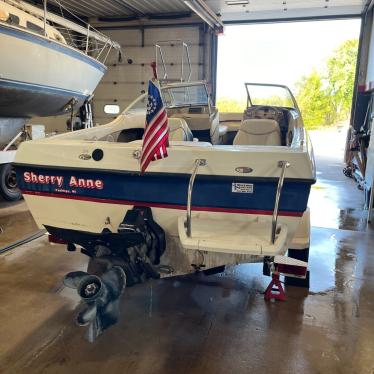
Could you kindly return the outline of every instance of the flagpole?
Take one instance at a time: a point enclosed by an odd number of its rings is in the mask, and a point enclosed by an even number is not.
[[[153,76],[152,81],[156,81],[158,80],[157,71],[157,66],[155,61],[154,60],[151,64],[151,67],[153,71]]]
[[[160,85],[157,79],[157,66],[155,62],[151,62],[151,66],[153,71],[153,78],[149,81],[148,90],[148,101],[143,140],[140,162],[140,173],[143,175],[150,162],[162,159],[168,156],[167,148],[169,145],[168,138],[169,134],[168,119],[166,109],[163,103]]]

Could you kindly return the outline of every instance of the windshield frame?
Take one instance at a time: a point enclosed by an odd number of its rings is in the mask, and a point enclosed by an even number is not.
[[[194,103],[188,104],[186,103],[178,105],[171,105],[167,106],[166,103],[165,106],[168,109],[180,108],[184,107],[203,106],[208,106],[210,112],[211,103],[210,96],[208,92],[207,86],[205,81],[196,81],[194,82],[185,82],[176,84],[176,83],[164,85],[165,86],[161,86],[161,93],[163,97],[164,103],[165,103],[164,96],[163,91],[168,91],[169,94],[172,99],[173,96],[171,90],[179,88],[185,88],[190,87],[203,86],[207,99],[207,103]]]
[[[207,86],[205,81],[196,81],[194,82],[170,83],[165,85],[161,85],[161,95],[166,109],[170,109],[187,107],[202,106],[208,106],[209,115],[211,112],[211,100],[210,96],[208,92]],[[165,90],[176,88],[191,87],[195,86],[203,86],[207,97],[207,103],[201,104],[196,103],[194,104],[188,104],[168,106],[165,103],[163,92]],[[141,110],[141,108],[134,109],[138,103],[142,101],[147,99],[148,93],[146,92],[139,96],[133,101],[122,111],[121,115],[125,115],[134,110]],[[144,106],[144,110],[146,110],[146,103]]]
[[[247,108],[255,106],[272,106],[268,105],[264,104],[265,105],[257,104],[253,104],[250,94],[249,89],[250,86],[256,86],[271,87],[275,87],[284,89],[288,94],[292,101],[293,105],[293,109],[296,109],[300,114],[300,110],[298,106],[295,98],[290,89],[285,85],[277,84],[263,83],[245,82],[244,84],[246,89],[247,95]],[[276,105],[272,105],[274,106],[276,107]]]

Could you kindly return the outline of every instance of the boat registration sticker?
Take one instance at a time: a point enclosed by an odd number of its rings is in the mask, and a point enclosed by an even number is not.
[[[232,192],[235,193],[253,193],[254,189],[254,185],[249,183],[232,183]]]

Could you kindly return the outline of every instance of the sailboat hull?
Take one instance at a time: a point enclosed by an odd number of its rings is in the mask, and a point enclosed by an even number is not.
[[[64,113],[64,106],[72,99],[76,99],[76,107],[80,106],[93,92],[106,70],[104,65],[83,53],[68,46],[35,33],[29,32],[13,26],[0,25],[0,44],[3,52],[0,61],[0,117],[25,117],[58,115]]]

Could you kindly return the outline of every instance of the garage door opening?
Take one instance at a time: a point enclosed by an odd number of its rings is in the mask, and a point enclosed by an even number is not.
[[[224,119],[227,112],[237,112],[237,119],[241,118],[247,105],[247,97],[244,82],[273,83],[287,85],[294,94],[302,113],[305,125],[312,140],[316,157],[318,183],[314,189],[324,196],[314,194],[317,199],[326,197],[326,179],[351,183],[342,173],[344,166],[344,154],[351,110],[351,106],[356,67],[359,34],[361,21],[357,19],[269,24],[237,25],[226,27],[224,36],[219,37],[217,77],[217,106]],[[326,214],[315,214],[319,220],[318,224],[335,225],[336,207],[330,206],[331,218]],[[362,196],[354,185],[357,206],[362,204]],[[274,104],[280,98],[273,95],[268,98]],[[321,223],[321,217],[325,217],[325,223]]]
[[[347,121],[349,116],[356,65],[358,42],[361,21],[357,19],[324,21],[228,26],[225,30],[225,34],[219,38],[217,86],[217,102],[220,112],[243,112],[246,105],[246,93],[244,87],[244,82],[274,83],[287,85],[294,93],[303,113],[305,125],[309,130],[332,127],[343,121]]]

